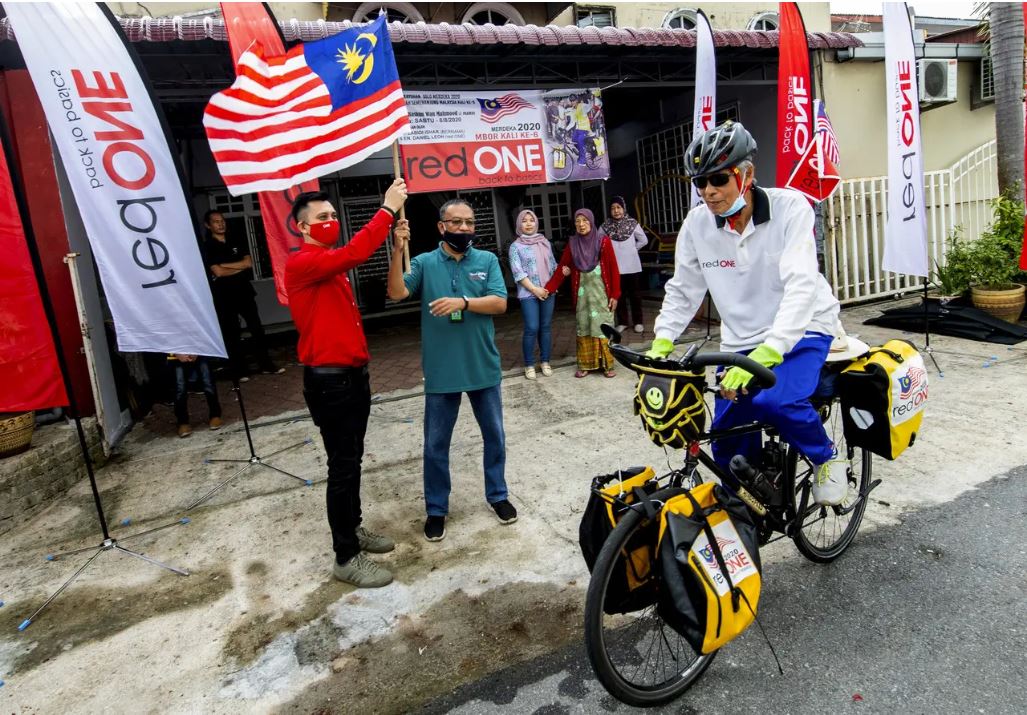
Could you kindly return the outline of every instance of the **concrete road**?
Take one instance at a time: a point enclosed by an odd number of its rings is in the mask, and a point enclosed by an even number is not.
[[[762,621],[786,672],[782,677],[756,627],[722,651],[702,679],[679,700],[652,713],[821,713],[825,712],[926,713],[1027,713],[1024,667],[1027,663],[1027,465],[987,483],[952,502],[905,516],[898,523],[861,536],[840,560],[823,567],[793,557],[766,570],[761,608]],[[424,713],[570,713],[623,712],[635,710],[612,699],[594,677],[581,643],[466,686],[420,710]]]
[[[374,591],[357,591],[332,580],[330,540],[324,512],[325,456],[316,430],[302,411],[253,429],[257,450],[266,455],[311,437],[313,442],[275,456],[272,464],[315,481],[311,488],[268,469],[249,469],[197,509],[184,508],[234,472],[233,465],[206,464],[204,458],[238,458],[248,454],[244,434],[230,428],[178,440],[135,429],[97,478],[117,538],[188,516],[192,522],[136,539],[131,547],[191,572],[187,579],[115,554],[103,554],[23,633],[16,628],[85,561],[86,555],[46,562],[43,555],[97,545],[91,492],[82,482],[0,542],[0,711],[7,713],[393,713],[432,710],[532,712],[540,707],[593,712],[617,706],[598,689],[581,657],[583,603],[588,577],[576,540],[591,477],[631,465],[652,464],[662,473],[681,460],[650,443],[631,410],[634,376],[575,378],[569,365],[531,383],[516,374],[503,382],[508,484],[521,518],[512,526],[500,526],[483,497],[481,438],[465,401],[450,453],[454,481],[446,540],[425,542],[421,468],[423,399],[415,393],[373,405],[361,483],[366,524],[395,538],[398,549],[377,559],[397,575],[393,585]],[[780,676],[756,630],[729,646],[694,690],[671,710],[798,712],[856,709],[903,712],[1027,712],[1020,686],[1024,669],[1024,489],[1027,345],[1008,348],[937,336],[931,340],[945,374],[930,366],[930,400],[917,444],[897,461],[874,460],[874,475],[880,479],[855,546],[836,564],[826,568],[807,563],[787,541],[763,550],[767,580],[762,613],[787,672]],[[847,330],[873,345],[906,334],[860,325],[882,306],[861,306],[842,314]]]

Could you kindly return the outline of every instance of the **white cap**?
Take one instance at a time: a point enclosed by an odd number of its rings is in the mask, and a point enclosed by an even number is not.
[[[826,359],[829,362],[847,360],[852,360],[866,354],[870,349],[869,345],[855,337],[847,335],[839,320],[835,327],[835,337],[830,347],[828,355]]]

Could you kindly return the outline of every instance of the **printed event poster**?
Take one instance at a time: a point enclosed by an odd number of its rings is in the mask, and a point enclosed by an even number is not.
[[[412,130],[399,140],[403,174],[411,193],[599,179],[606,179],[611,175],[600,89],[560,89],[481,92],[404,92]]]

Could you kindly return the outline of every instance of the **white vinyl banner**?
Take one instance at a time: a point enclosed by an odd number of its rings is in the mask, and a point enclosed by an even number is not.
[[[696,13],[696,41],[697,53],[692,140],[715,126],[716,116],[716,65],[714,40],[710,24],[702,10]],[[691,206],[697,206],[702,200],[698,190],[693,186],[692,191]]]
[[[888,167],[888,207],[882,268],[891,272],[924,277],[928,276],[927,233],[917,71],[910,20],[905,3],[885,2],[883,16],[885,40]]]
[[[188,204],[161,124],[146,85],[118,33],[96,3],[3,3],[40,100],[66,172],[96,260],[103,288],[114,319],[119,349],[126,352],[163,352],[225,357],[225,351]]]

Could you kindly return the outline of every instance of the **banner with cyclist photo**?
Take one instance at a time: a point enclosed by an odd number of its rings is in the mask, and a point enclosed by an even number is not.
[[[609,178],[610,171],[600,89],[561,89],[482,92],[404,92],[410,119],[410,132],[399,140],[403,175],[411,193],[600,179]]]

